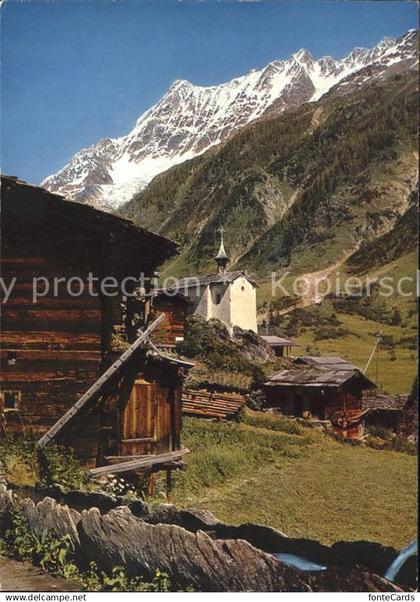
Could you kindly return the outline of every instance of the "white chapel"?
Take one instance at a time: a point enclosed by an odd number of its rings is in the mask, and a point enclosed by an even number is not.
[[[193,302],[194,313],[200,315],[207,320],[218,319],[224,324],[232,337],[234,325],[246,330],[251,330],[257,333],[257,312],[256,289],[258,285],[245,271],[226,271],[229,259],[224,246],[223,233],[223,228],[221,228],[221,242],[218,254],[215,258],[218,268],[217,273],[205,276],[195,276],[183,278],[177,282],[176,288]]]

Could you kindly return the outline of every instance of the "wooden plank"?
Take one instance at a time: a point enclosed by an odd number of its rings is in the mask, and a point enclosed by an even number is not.
[[[187,447],[182,449],[162,454],[145,456],[144,456],[134,460],[117,464],[95,468],[90,470],[89,473],[94,476],[103,475],[111,473],[117,473],[135,470],[169,462],[181,458],[190,451]]]
[[[99,396],[101,392],[112,376],[116,374],[121,368],[146,341],[150,335],[165,318],[165,314],[161,314],[154,321],[138,338],[104,373],[86,392],[55,424],[37,443],[37,448],[42,448],[50,442],[56,435],[79,411],[87,402]]]
[[[153,437],[139,437],[137,438],[125,439],[121,439],[121,444],[139,443],[148,442],[155,442],[157,438]]]

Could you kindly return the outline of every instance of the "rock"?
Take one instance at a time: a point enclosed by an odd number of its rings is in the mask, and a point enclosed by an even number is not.
[[[366,541],[356,541],[352,542],[346,541],[340,541],[333,544],[330,549],[336,565],[343,565],[350,566],[361,565],[373,572],[378,574],[383,575],[397,555],[398,552],[393,547],[388,547],[378,543]]]
[[[206,510],[196,509],[192,508],[192,509],[179,510],[179,525],[188,530],[194,532],[201,530],[205,531],[212,530],[218,525],[220,524],[217,518],[210,512]]]
[[[147,522],[149,522],[151,512],[149,504],[139,499],[135,499],[127,503],[127,506],[135,517],[141,518]]]
[[[206,510],[196,509],[177,509],[176,506],[168,504],[160,504],[156,506],[150,506],[139,513],[133,511],[131,504],[128,504],[134,515],[142,518],[147,522],[151,524],[171,524],[180,526],[190,531],[195,532],[198,530],[203,530],[205,531],[213,529],[215,525],[220,525],[219,521],[213,514]]]
[[[278,562],[271,556],[255,548],[243,540],[214,541],[207,534],[200,531],[194,534],[178,526],[161,524],[151,525],[133,516],[127,507],[120,507],[103,516],[95,509],[83,512],[78,527],[82,553],[85,561],[95,560],[100,568],[109,573],[115,565],[123,565],[129,576],[143,575],[151,579],[157,569],[168,574],[172,582],[181,587],[191,587],[200,591],[310,591],[309,585],[304,582],[299,571]]]
[[[178,509],[174,505],[170,504],[159,504],[157,505],[151,505],[149,508],[149,516],[147,521],[151,524],[169,524],[180,525],[180,513]]]
[[[403,591],[397,586],[375,573],[384,573],[397,551],[373,542],[339,542],[330,547],[312,540],[289,538],[280,532],[262,525],[246,524],[235,527],[219,523],[213,515],[205,510],[189,509],[178,511],[173,505],[163,504],[153,507],[137,499],[130,503],[137,516],[126,506],[117,507],[102,515],[97,507],[82,511],[82,516],[75,510],[48,497],[36,504],[30,499],[19,500],[12,491],[0,490],[0,536],[9,526],[12,513],[18,510],[27,521],[30,531],[40,540],[48,534],[59,538],[68,533],[78,548],[78,556],[81,566],[94,560],[100,569],[110,573],[116,565],[123,566],[128,576],[141,576],[153,578],[157,569],[168,574],[174,586],[184,589],[191,586],[198,591],[294,591],[393,592]],[[305,572],[289,566],[275,559],[269,552],[289,552],[329,567],[326,571]],[[415,563],[399,577],[402,584],[412,588],[415,581]]]
[[[252,545],[268,553],[285,552],[299,554],[294,547],[289,547],[290,543],[294,541],[281,532],[273,528],[262,525],[250,523],[244,523],[238,526],[227,525],[223,523],[217,523],[213,528],[216,537],[220,539],[234,539],[238,538],[246,540]],[[322,550],[322,546],[316,542],[312,542],[318,545]]]
[[[409,589],[417,591],[418,581],[418,559],[417,555],[409,558],[396,576],[395,581],[396,583],[406,589]]]
[[[192,532],[173,524],[150,524],[134,516],[127,507],[119,507],[102,516],[96,508],[83,512],[78,528],[84,562],[95,560],[101,570],[110,572],[115,565],[123,566],[129,576],[143,576],[151,579],[157,569],[167,574],[175,586],[182,588],[192,587],[198,591],[259,591],[263,592],[288,591],[401,591],[399,587],[377,575],[370,573],[359,567],[341,567],[319,572],[303,572],[286,565],[241,539],[213,539],[203,531]]]
[[[244,330],[236,325],[233,330],[233,340],[238,343],[244,356],[251,361],[259,363],[266,363],[275,360],[276,357],[274,352],[270,346],[259,336],[255,333],[249,330]]]
[[[40,540],[48,536],[60,538],[67,534],[71,537],[75,545],[79,545],[79,538],[77,528],[77,524],[80,519],[80,514],[76,510],[72,509],[65,505],[60,505],[53,498],[46,497],[40,502],[36,504],[30,499],[20,500],[17,508],[27,522],[29,530]]]

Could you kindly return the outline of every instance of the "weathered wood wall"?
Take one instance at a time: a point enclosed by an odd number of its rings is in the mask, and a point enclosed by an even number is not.
[[[185,332],[185,321],[188,314],[189,304],[175,296],[171,297],[161,295],[153,299],[153,310],[155,314],[165,313],[165,319],[159,327],[153,337],[153,341],[157,344],[172,346],[176,344],[178,340],[183,339]]]
[[[16,284],[8,301],[2,304],[0,324],[2,391],[20,391],[20,397],[16,410],[9,410],[4,413],[4,421],[7,431],[11,433],[23,432],[26,436],[39,437],[94,383],[101,371],[106,333],[113,325],[105,323],[104,304],[100,297],[89,296],[88,292],[74,298],[62,287],[56,297],[53,290],[33,303],[33,278],[42,275],[52,282],[55,277],[68,277],[72,275],[43,257],[30,257],[15,249],[4,249],[0,262],[1,275],[8,283],[12,277],[17,277]],[[80,427],[80,437],[89,440],[92,434],[92,421]],[[88,456],[96,456],[95,445],[89,444]],[[88,436],[83,431],[90,431]]]

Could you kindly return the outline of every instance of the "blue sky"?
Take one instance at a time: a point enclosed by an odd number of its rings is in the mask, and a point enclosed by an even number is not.
[[[417,26],[417,6],[415,2],[331,2],[327,1],[287,2],[210,2],[68,1],[26,1],[8,0],[2,9],[1,134],[1,170],[36,184],[63,166],[75,152],[98,141],[103,136],[115,137],[128,133],[141,113],[155,103],[175,79],[187,79],[202,86],[221,83],[255,68],[260,68],[272,60],[286,58],[301,47],[309,49],[316,58],[326,54],[341,58],[355,46],[373,46],[385,35],[398,36]]]

